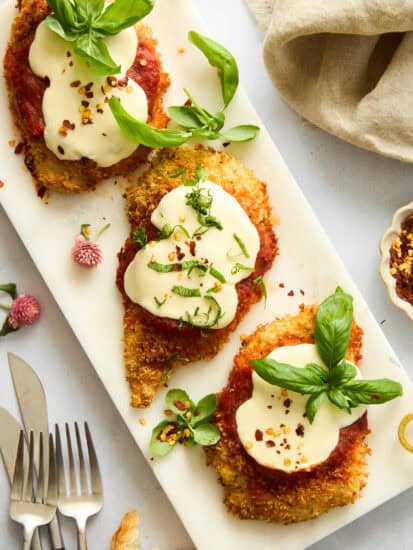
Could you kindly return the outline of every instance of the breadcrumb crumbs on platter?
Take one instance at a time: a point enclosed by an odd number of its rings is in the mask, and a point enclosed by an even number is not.
[[[396,281],[396,294],[402,299],[413,305],[413,214],[411,214],[402,221],[400,234],[392,241],[390,249],[390,272]]]

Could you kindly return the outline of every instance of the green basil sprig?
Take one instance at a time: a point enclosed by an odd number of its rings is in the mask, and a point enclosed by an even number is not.
[[[338,286],[335,293],[326,299],[319,307],[316,315],[315,330],[315,340],[317,348],[325,366],[311,363],[302,368],[279,362],[268,358],[253,360],[251,364],[259,376],[271,384],[305,395],[310,395],[306,405],[306,414],[311,424],[321,404],[327,399],[337,407],[346,411],[351,415],[351,409],[362,404],[371,405],[384,403],[402,395],[403,391],[400,383],[387,379],[363,380],[355,379],[357,372],[356,368],[344,359],[350,340],[353,315],[353,301],[351,296],[343,292]]]
[[[225,117],[224,111],[234,96],[238,86],[238,68],[235,60],[231,53],[218,43],[194,31],[189,31],[188,38],[193,44],[200,49],[212,66],[217,68],[224,102],[223,109],[214,114],[201,107],[187,89],[183,89],[189,101],[190,105],[172,106],[168,108],[169,117],[182,129],[178,130],[163,129],[159,130],[137,120],[128,114],[116,98],[110,98],[109,105],[120,128],[130,139],[138,143],[152,148],[173,147],[178,146],[193,138],[204,140],[215,140],[219,139],[225,142],[245,142],[255,139],[261,129],[254,125],[240,125],[224,131]]]
[[[121,68],[111,57],[108,49],[103,39],[108,36],[116,35],[122,30],[135,24],[153,9],[153,0],[116,0],[104,9],[104,0],[77,0],[73,2],[69,0],[47,0],[53,13],[45,19],[45,24],[54,32],[67,41],[73,43],[75,54],[85,60],[93,71],[100,75],[112,75],[120,72]]]
[[[220,438],[220,433],[217,427],[209,422],[213,415],[217,407],[217,398],[215,394],[209,394],[202,399],[196,404],[192,401],[184,390],[178,389],[173,389],[168,391],[166,398],[166,404],[170,415],[174,415],[162,421],[153,429],[150,444],[151,453],[156,456],[161,457],[167,455],[179,443],[183,444],[188,447],[192,447],[196,445],[208,446],[216,444]]]

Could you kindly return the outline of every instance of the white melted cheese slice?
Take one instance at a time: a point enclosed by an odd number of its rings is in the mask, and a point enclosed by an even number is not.
[[[201,235],[193,236],[200,227],[196,211],[186,203],[186,195],[192,191],[191,187],[179,186],[164,196],[152,214],[151,219],[152,224],[161,230],[166,223],[172,226],[180,225],[184,227],[190,238],[178,226],[169,238],[152,242],[139,251],[125,272],[124,283],[125,290],[130,299],[157,316],[184,320],[198,326],[217,329],[227,326],[236,314],[238,300],[235,286],[237,282],[249,276],[253,270],[260,245],[258,232],[246,213],[234,197],[212,182],[206,180],[198,186],[212,196],[211,215],[221,221],[223,226],[222,231],[213,226]],[[149,262],[168,264],[198,260],[209,269],[204,273],[198,270],[160,273],[148,267]],[[199,290],[200,297],[183,297],[171,291],[174,285]],[[227,282],[222,283],[209,272],[211,266],[222,274]],[[244,256],[234,236],[235,234],[242,240],[249,257]],[[232,272],[237,263],[251,270],[240,269],[237,273]],[[208,296],[216,300],[219,308]],[[218,312],[221,316],[217,320]]]
[[[327,400],[321,405],[311,425],[304,414],[308,396],[303,395],[271,385],[253,372],[253,390],[252,397],[241,405],[236,413],[238,435],[248,454],[265,467],[289,472],[310,469],[325,461],[338,444],[340,429],[353,423],[365,413],[366,407],[362,406],[352,409],[351,415],[335,406]],[[319,356],[315,344],[303,344],[302,345],[279,347],[267,357],[280,362],[302,367],[309,363],[323,364]],[[356,377],[361,378],[359,369]]]
[[[108,167],[131,155],[137,149],[137,144],[124,135],[114,118],[107,103],[112,96],[120,98],[122,105],[131,115],[141,121],[147,121],[147,99],[143,89],[130,78],[125,87],[112,87],[108,85],[107,77],[98,75],[89,68],[88,64],[73,53],[72,45],[53,32],[42,22],[38,27],[29,54],[29,63],[32,70],[37,76],[50,79],[50,86],[45,90],[42,107],[45,124],[44,137],[47,147],[61,160],[78,160],[85,157],[94,161],[101,167]],[[138,41],[135,29],[131,27],[114,36],[106,38],[105,42],[114,61],[121,66],[121,74],[115,75],[117,80],[122,80],[133,63],[136,56]],[[91,110],[92,124],[82,124],[83,113],[79,111],[82,107]],[[63,132],[63,121],[67,121],[76,127]],[[82,101],[87,102],[88,106],[82,105]]]

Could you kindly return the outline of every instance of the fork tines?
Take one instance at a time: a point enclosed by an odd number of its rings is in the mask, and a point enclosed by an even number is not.
[[[85,495],[91,494],[96,495],[102,495],[103,491],[101,477],[96,453],[89,427],[85,421],[84,428],[87,452],[88,456],[88,461],[85,460],[84,445],[83,445],[78,423],[74,422],[75,441],[75,445],[72,441],[72,434],[67,422],[65,425],[69,486],[66,482],[65,465],[63,457],[62,442],[59,426],[55,425],[56,453],[56,458],[58,477],[58,487],[59,499],[64,496]],[[74,458],[77,450],[77,464]]]
[[[38,454],[39,460],[39,468],[36,476],[35,463],[35,436],[33,432],[30,433],[29,446],[29,462],[26,476],[25,473],[25,448],[24,433],[22,430],[20,434],[11,491],[11,500],[56,505],[57,495],[57,481],[54,454],[53,436],[50,433],[48,442],[49,448],[49,463],[47,471],[45,473],[44,454],[44,446],[43,433],[39,434]],[[35,491],[36,483],[37,478],[37,488]]]

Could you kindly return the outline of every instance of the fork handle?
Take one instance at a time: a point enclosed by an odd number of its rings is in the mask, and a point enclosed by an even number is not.
[[[78,528],[78,532],[77,530],[78,536],[78,541],[77,550],[87,550],[86,530],[86,528]]]
[[[64,550],[64,545],[63,541],[60,527],[60,523],[56,511],[56,515],[53,518],[49,525],[49,531],[52,544],[53,550]]]

